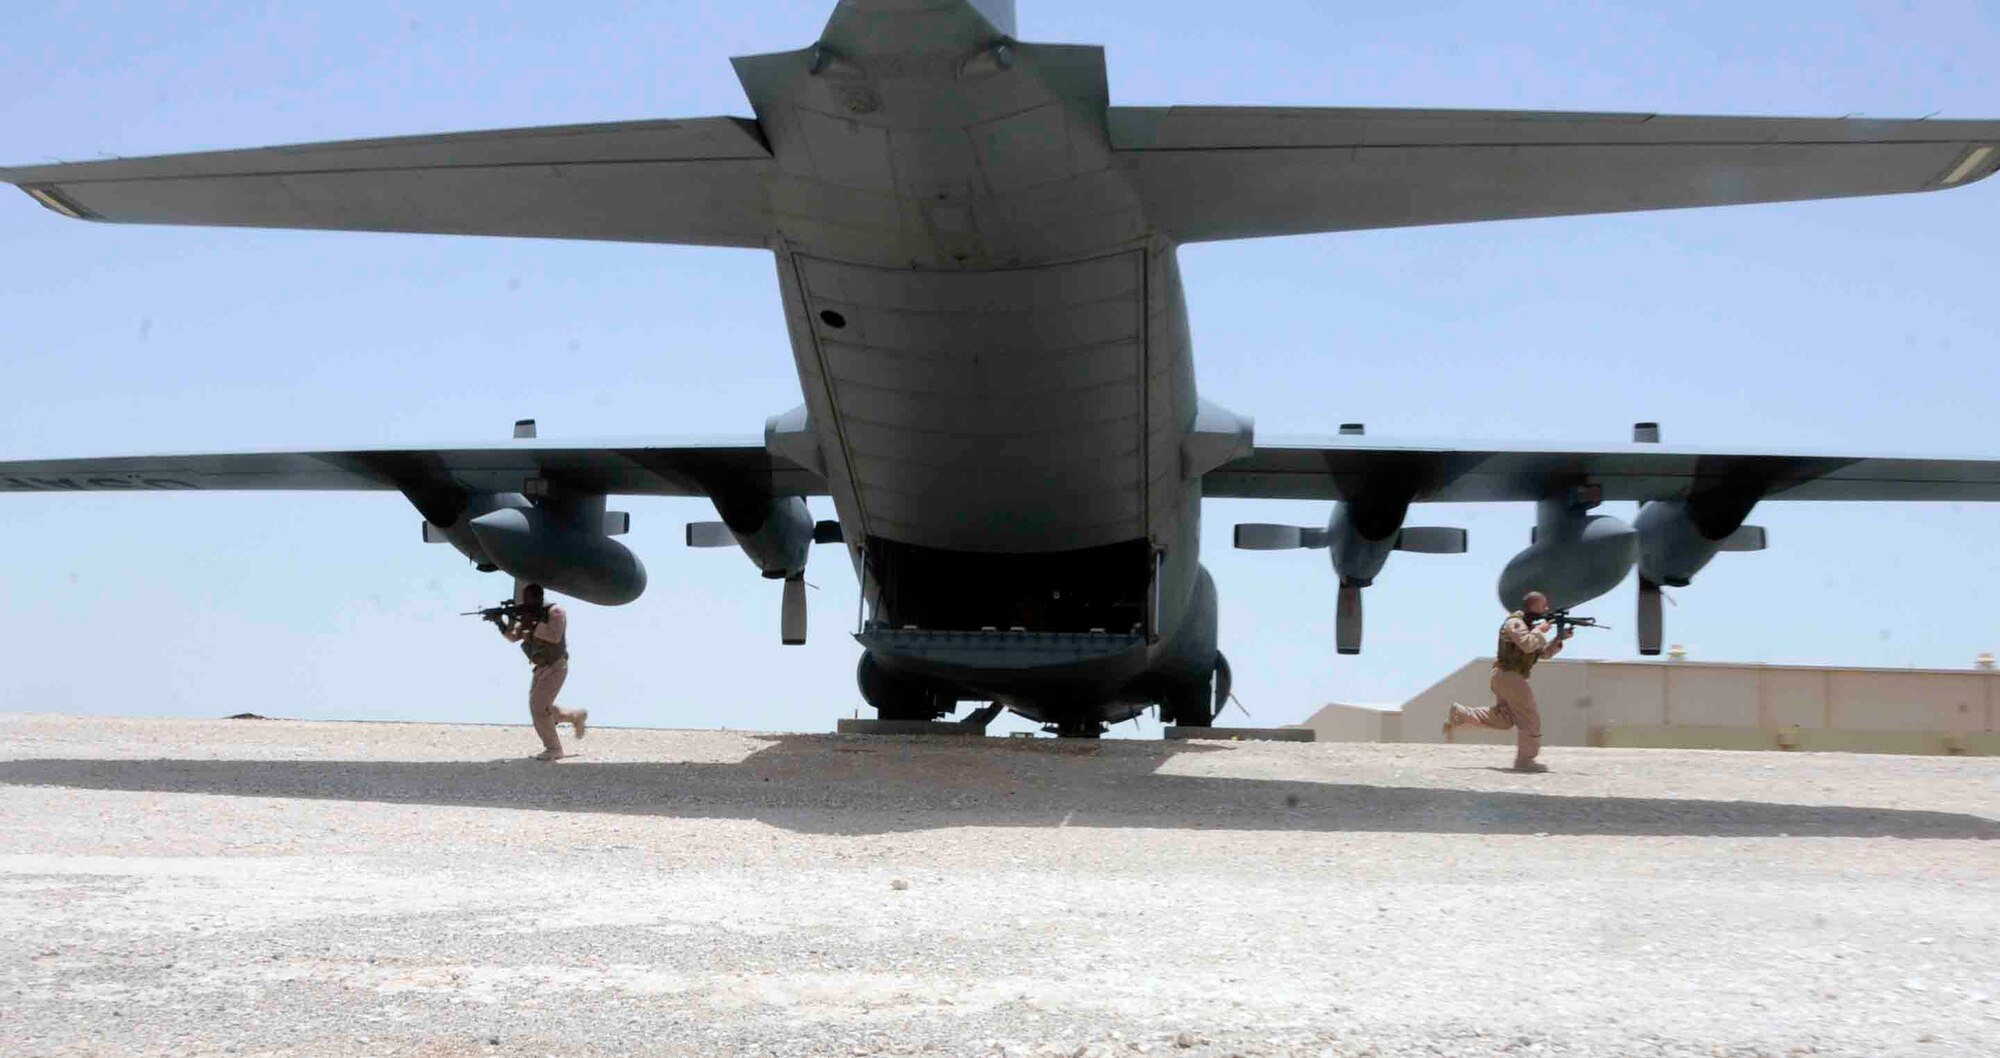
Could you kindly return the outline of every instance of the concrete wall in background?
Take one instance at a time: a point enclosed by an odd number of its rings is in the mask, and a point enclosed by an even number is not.
[[[1899,670],[1798,667],[1677,661],[1657,662],[1577,661],[1558,659],[1538,664],[1533,677],[1546,744],[1867,751],[1907,753],[2000,753],[2000,673],[1981,670]],[[1441,724],[1452,701],[1471,706],[1490,705],[1490,658],[1476,658],[1411,699],[1399,710],[1332,704],[1304,722],[1324,741],[1441,741]],[[1511,743],[1511,733],[1459,728],[1453,741]]]

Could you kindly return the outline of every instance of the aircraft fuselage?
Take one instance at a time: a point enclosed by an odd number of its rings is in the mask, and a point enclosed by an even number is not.
[[[1111,154],[1101,49],[1007,43],[970,8],[859,14],[845,4],[816,48],[735,60],[777,164],[769,183],[778,271],[817,466],[825,475],[864,589],[863,645],[889,678],[922,681],[962,698],[996,698],[1043,719],[1082,713],[1111,720],[1207,679],[1215,663],[1214,593],[1198,563],[1199,486],[1184,449],[1198,413],[1185,308],[1172,244],[1155,234]]]

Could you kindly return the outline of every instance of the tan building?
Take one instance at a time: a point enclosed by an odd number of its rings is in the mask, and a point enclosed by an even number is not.
[[[2000,673],[1990,670],[1863,669],[1669,661],[1606,661],[1557,659],[1538,664],[1533,677],[1547,745],[1810,750],[1920,754],[2000,755]],[[1400,706],[1331,703],[1303,723],[1322,741],[1442,741],[1441,724],[1452,701],[1475,707],[1490,704],[1490,658],[1476,658]],[[1512,733],[1459,728],[1452,741],[1511,744]]]

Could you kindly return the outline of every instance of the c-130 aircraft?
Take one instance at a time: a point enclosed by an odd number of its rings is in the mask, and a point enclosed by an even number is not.
[[[1763,546],[1749,515],[1764,500],[2000,500],[2000,462],[1722,453],[1663,447],[1643,423],[1630,446],[1382,444],[1354,428],[1312,443],[1257,443],[1250,419],[1198,397],[1175,249],[1183,243],[1390,227],[1929,191],[1977,182],[2000,167],[2000,122],[1675,117],[1623,114],[1358,109],[1111,106],[1101,48],[1020,42],[1012,0],[842,0],[811,46],[733,60],[754,118],[714,117],[399,138],[3,169],[0,177],[66,217],[111,222],[522,236],[762,248],[772,252],[804,399],[749,442],[585,445],[535,439],[449,448],[207,454],[0,462],[0,491],[228,489],[398,490],[422,513],[425,540],[449,543],[477,565],[593,603],[622,605],[644,591],[644,566],[616,537],[627,519],[606,509],[610,494],[709,497],[721,521],[688,526],[690,545],[738,545],[766,579],[783,580],[782,640],[805,641],[804,571],[814,542],[844,542],[861,583],[859,690],[883,720],[935,720],[965,701],[992,701],[1067,735],[1090,737],[1155,705],[1170,724],[1209,726],[1229,693],[1213,582],[1198,557],[1203,497],[1332,500],[1326,527],[1238,526],[1239,548],[1325,547],[1340,583],[1337,647],[1360,651],[1362,594],[1394,551],[1462,552],[1463,530],[1404,525],[1413,503],[1509,500],[1537,504],[1535,537],[1501,574],[1503,606],[1532,585],[1561,609],[1605,594],[1638,568],[1640,652],[1660,650],[1660,585],[1685,586],[1717,552]],[[1634,524],[1590,511],[1605,499],[1642,502]],[[806,499],[829,496],[838,520],[815,522]]]

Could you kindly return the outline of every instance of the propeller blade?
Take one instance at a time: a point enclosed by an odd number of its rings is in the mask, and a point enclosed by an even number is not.
[[[1720,550],[1732,552],[1751,552],[1764,550],[1767,545],[1767,534],[1763,527],[1751,525],[1743,525],[1721,542]]]
[[[1339,654],[1350,655],[1360,654],[1363,635],[1362,587],[1343,584],[1339,589],[1336,619],[1336,645]]]
[[[686,529],[686,545],[692,548],[716,548],[737,546],[737,541],[724,522],[717,521],[687,523]]]
[[[784,580],[781,615],[781,638],[784,645],[804,645],[807,640],[807,607],[806,586],[802,575]]]
[[[1637,635],[1640,655],[1655,656],[1660,654],[1663,638],[1663,623],[1662,594],[1660,585],[1642,576],[1639,580],[1637,616]]]
[[[1237,549],[1254,550],[1280,550],[1295,549],[1305,546],[1302,541],[1303,532],[1299,527],[1262,523],[1245,523],[1234,526],[1234,545]]]
[[[1407,527],[1400,530],[1395,545],[1396,550],[1417,553],[1442,554],[1461,554],[1467,551],[1468,535],[1465,529],[1453,527]]]
[[[1233,697],[1233,674],[1226,656],[1218,651],[1216,657],[1216,666],[1214,672],[1212,716],[1220,716],[1229,700]]]

